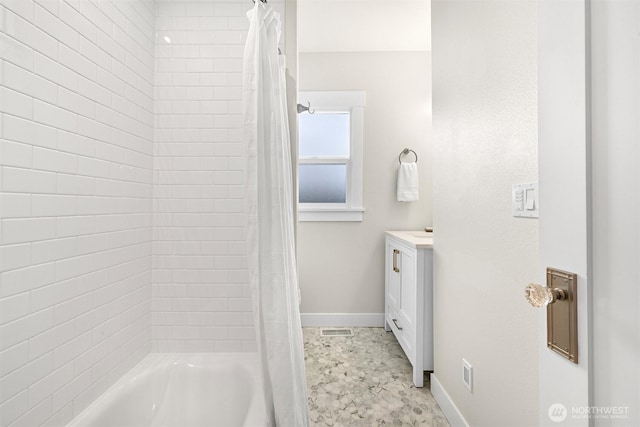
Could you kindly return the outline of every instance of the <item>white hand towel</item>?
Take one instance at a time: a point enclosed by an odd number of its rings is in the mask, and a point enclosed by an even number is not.
[[[417,163],[413,162],[410,163],[402,162],[399,167],[397,185],[397,200],[401,202],[408,202],[417,201],[419,197],[418,182],[418,174]]]

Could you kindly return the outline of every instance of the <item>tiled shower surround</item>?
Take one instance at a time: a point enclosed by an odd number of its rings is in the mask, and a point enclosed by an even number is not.
[[[159,352],[226,351],[255,350],[254,335],[245,252],[244,177],[245,160],[242,156],[243,151],[241,121],[241,79],[242,57],[248,24],[245,12],[252,5],[251,1],[230,3],[219,2],[197,3],[157,3],[155,61],[155,102],[156,122],[154,152],[154,213],[152,325],[152,349]]]
[[[255,347],[245,256],[243,200],[244,162],[241,138],[241,58],[247,27],[245,13],[252,1],[160,2],[145,0],[0,0],[0,426],[64,425],[149,352],[253,351]]]

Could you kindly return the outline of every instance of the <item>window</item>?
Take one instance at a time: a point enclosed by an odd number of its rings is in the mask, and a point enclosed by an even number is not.
[[[363,216],[362,197],[362,182],[363,118],[365,99],[365,92],[300,92],[300,102],[305,105],[310,102],[312,114],[305,112],[299,115],[298,185],[299,217],[300,221],[362,221]]]

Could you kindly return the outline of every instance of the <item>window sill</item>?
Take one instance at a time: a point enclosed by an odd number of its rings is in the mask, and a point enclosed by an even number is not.
[[[326,209],[311,209],[299,208],[298,213],[298,220],[301,222],[359,222],[363,221],[363,217],[364,209],[360,208],[348,208]]]

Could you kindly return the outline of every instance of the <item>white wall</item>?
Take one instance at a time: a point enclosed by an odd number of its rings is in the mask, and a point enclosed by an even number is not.
[[[523,287],[536,278],[538,253],[537,220],[511,217],[511,184],[537,181],[536,49],[536,2],[456,1],[436,1],[432,3],[433,92],[434,268],[435,378],[469,424],[475,426],[521,426],[538,424],[537,311],[525,304]],[[462,383],[462,357],[473,365],[473,393],[469,392]]]
[[[596,425],[609,426],[640,425],[640,321],[639,261],[640,257],[640,175],[638,171],[640,131],[640,39],[638,35],[640,28],[640,4],[635,1],[598,0],[591,3],[592,79],[592,110],[593,244],[593,322],[594,406],[628,407],[628,418],[596,420]]]
[[[156,121],[154,164],[154,215],[152,327],[153,351],[168,352],[253,351],[255,344],[245,246],[244,180],[245,160],[243,156],[241,105],[241,76],[242,58],[248,23],[245,12],[254,5],[250,2],[207,1],[203,2],[157,2],[156,35],[155,113]],[[283,3],[272,2],[277,11],[283,12]]]
[[[391,2],[384,0],[298,0],[299,52],[350,52],[391,51],[422,51],[431,49],[430,26],[430,0],[395,0]]]
[[[4,426],[64,425],[150,350],[152,144],[153,48],[153,5],[151,1],[0,1],[0,84],[1,138],[0,337],[0,424]]]
[[[298,2],[298,44],[300,53],[299,88],[304,91],[343,90],[365,90],[367,100],[364,122],[364,221],[360,223],[318,222],[303,222],[298,225],[298,266],[302,299],[303,323],[312,318],[303,314],[324,313],[346,313],[352,315],[344,322],[361,322],[381,325],[384,308],[384,231],[391,229],[421,229],[431,225],[431,172],[430,145],[431,93],[430,70],[430,2],[425,0],[404,0],[391,3],[383,1],[304,0]],[[418,152],[420,177],[420,202],[403,204],[394,199],[399,154],[406,146]],[[322,324],[327,317],[314,318]],[[360,316],[364,313],[378,314],[373,316]]]
[[[298,266],[302,298],[301,313],[384,313],[384,231],[394,229],[411,229],[420,230],[431,225],[430,85],[429,72],[431,66],[429,51],[417,52],[300,53],[300,90],[316,91],[329,90],[362,90],[366,92],[367,101],[364,113],[364,220],[360,222],[300,222],[298,228]],[[395,193],[399,154],[406,146],[417,152],[420,177],[420,201],[411,203],[396,202]]]

